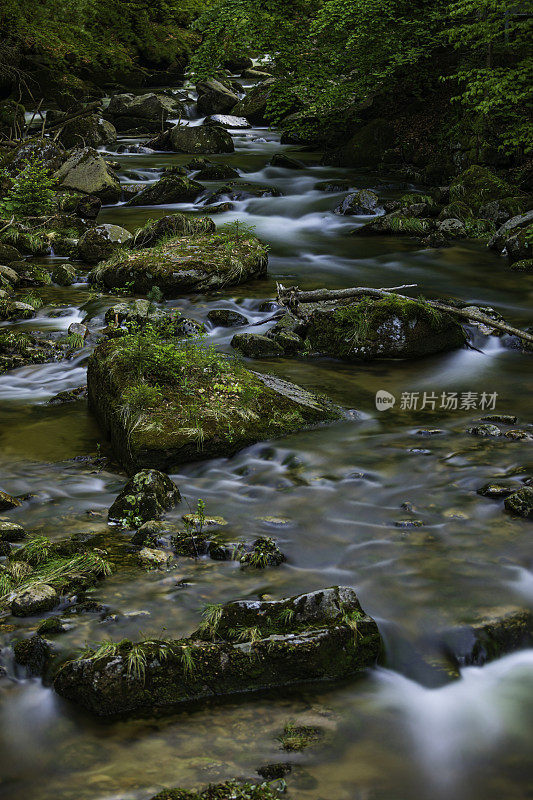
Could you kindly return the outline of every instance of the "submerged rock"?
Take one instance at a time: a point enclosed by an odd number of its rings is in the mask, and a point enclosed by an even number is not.
[[[382,300],[364,299],[357,303],[334,308],[320,307],[310,313],[306,333],[311,349],[320,354],[351,361],[385,358],[414,358],[464,346],[466,339],[463,329],[451,316],[436,311],[423,302],[392,297]]]
[[[18,507],[22,505],[18,499],[4,491],[0,490],[0,511],[4,511],[12,509]],[[4,536],[1,537],[4,538]]]
[[[54,687],[59,694],[99,716],[110,716],[156,709],[170,709],[185,702],[317,681],[345,679],[374,664],[381,651],[381,638],[375,621],[364,612],[353,589],[346,587],[335,587],[276,601],[237,601],[208,611],[200,628],[188,638],[163,642],[151,641],[137,645],[124,641],[116,645],[114,653],[96,658],[89,656],[73,660],[65,664],[55,678]],[[143,660],[143,674],[134,673],[128,665],[128,656],[135,651]]]
[[[110,521],[133,523],[131,527],[139,527],[144,523],[151,520],[156,520],[181,501],[181,495],[178,487],[167,475],[155,469],[145,469],[138,472],[131,478],[115,500],[109,510],[108,517]]]
[[[234,327],[248,324],[248,320],[243,314],[227,309],[214,309],[208,312],[207,319],[215,326],[230,327]]]
[[[258,375],[224,356],[211,353],[193,342],[185,347],[174,346],[175,360],[170,362],[170,351],[165,341],[139,341],[147,371],[143,380],[131,358],[132,337],[124,336],[99,345],[89,360],[88,375],[89,402],[103,429],[109,436],[118,459],[131,471],[144,467],[166,469],[190,461],[230,455],[255,442],[288,434],[311,425],[342,418],[344,413],[338,406],[299,387],[268,375]],[[144,405],[139,405],[132,416],[124,413],[128,398],[138,394],[138,384],[146,381]]]
[[[124,228],[113,224],[104,224],[88,230],[78,241],[78,254],[81,259],[89,263],[96,263],[102,260],[107,259],[117,250],[125,245],[132,240],[132,234]]]
[[[143,295],[156,286],[167,296],[176,296],[183,293],[202,291],[213,291],[244,282],[253,278],[261,277],[266,273],[267,263],[266,249],[259,240],[252,236],[234,237],[224,233],[212,235],[207,234],[190,237],[175,237],[159,246],[121,254],[97,266],[89,275],[89,282],[109,288],[131,287],[132,291]]]

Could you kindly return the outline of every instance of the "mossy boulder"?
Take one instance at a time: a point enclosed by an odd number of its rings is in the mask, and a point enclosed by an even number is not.
[[[158,181],[139,192],[127,202],[128,206],[160,205],[185,202],[192,202],[203,191],[204,187],[196,181],[183,177],[175,175],[164,176]]]
[[[223,114],[231,111],[234,106],[238,103],[239,99],[238,95],[231,89],[216,79],[209,79],[204,81],[200,81],[196,86],[198,94],[197,105],[198,111],[200,115],[219,114]]]
[[[32,616],[45,612],[53,610],[59,603],[59,596],[56,589],[44,583],[40,583],[17,592],[11,600],[11,613],[15,616],[21,617]]]
[[[399,210],[379,217],[353,230],[350,235],[361,236],[382,236],[393,235],[418,236],[427,235],[436,229],[435,220],[427,218],[420,218],[403,213]]]
[[[94,114],[68,121],[61,130],[58,138],[62,145],[68,149],[78,147],[96,147],[114,142],[117,138],[117,132],[115,127],[108,121],[104,119],[98,114]]]
[[[528,228],[533,225],[533,210],[524,214],[513,217],[503,224],[496,232],[489,241],[487,246],[497,252],[501,253],[506,246],[506,242],[517,234],[520,230]]]
[[[319,354],[350,361],[397,358],[410,359],[460,347],[465,344],[466,338],[463,329],[451,316],[434,310],[423,301],[405,300],[393,296],[382,300],[364,299],[357,303],[332,308],[320,307],[310,313],[306,334],[311,349]]]
[[[9,173],[13,175],[22,170],[28,160],[36,159],[48,169],[53,172],[59,169],[67,157],[67,154],[62,146],[58,143],[47,139],[36,138],[25,140],[15,148],[10,154],[5,165]]]
[[[110,224],[104,224],[88,230],[79,240],[77,248],[78,256],[88,263],[93,264],[108,258],[117,250],[123,247],[133,239],[132,234],[127,230],[119,226]]]
[[[325,154],[324,163],[331,165],[345,167],[370,167],[378,165],[381,161],[385,151],[393,146],[395,138],[394,130],[389,121],[378,118],[361,127],[346,144],[336,150]]]
[[[187,790],[180,788],[164,789],[150,800],[230,800],[273,800],[277,800],[284,791],[283,784],[273,785],[265,782],[261,783],[254,783],[240,779],[227,781],[223,783],[211,784],[204,790]]]
[[[206,614],[203,625],[188,638],[166,641],[153,641],[137,644],[125,641],[118,643],[110,653],[88,655],[65,663],[55,678],[54,687],[57,693],[99,716],[114,716],[158,709],[170,710],[181,704],[193,701],[320,681],[342,680],[357,674],[373,665],[380,654],[382,643],[376,622],[364,612],[353,589],[346,587],[335,587],[276,601],[239,601],[222,606]],[[144,664],[142,671],[131,670],[132,654]]]
[[[369,190],[360,190],[346,196],[342,202],[335,209],[334,213],[341,215],[375,215],[379,199],[376,193]]]
[[[247,357],[252,358],[271,358],[283,356],[284,352],[282,346],[272,339],[263,334],[245,333],[239,333],[234,335],[231,341],[231,346]]]
[[[519,272],[533,273],[533,258],[528,258],[526,259],[522,259],[511,264],[511,270]]]
[[[11,262],[10,268],[17,273],[18,278],[17,285],[23,287],[45,286],[51,284],[51,276],[49,270],[42,266],[27,261]]]
[[[245,325],[249,322],[243,314],[227,309],[214,309],[208,312],[207,318],[214,326],[229,327],[235,327]]]
[[[19,261],[22,257],[21,253],[14,247],[8,244],[0,242],[0,265],[2,265],[8,264],[13,261]],[[2,267],[0,266],[0,270]]]
[[[27,303],[20,302],[13,300],[4,299],[0,297],[0,320],[4,321],[25,319],[29,319],[35,316],[35,311],[34,307]]]
[[[146,467],[168,470],[179,464],[221,456],[229,456],[255,442],[278,437],[321,423],[343,418],[344,412],[326,399],[274,377],[250,372],[240,363],[208,349],[193,340],[179,342],[143,336],[142,332],[134,336],[125,336],[100,344],[89,359],[88,380],[89,403],[102,428],[109,437],[117,457],[128,470],[133,471]],[[132,410],[132,396],[139,398],[139,384],[147,385],[144,401]]]
[[[505,241],[505,247],[509,264],[512,265],[517,262],[521,262],[530,260],[533,254],[533,225],[528,228],[522,228]]]
[[[72,264],[66,263],[61,263],[54,267],[51,274],[52,281],[58,285],[63,286],[69,286],[73,284],[76,278],[76,269]]]
[[[97,151],[91,148],[86,148],[72,152],[71,156],[64,162],[54,175],[59,184],[64,188],[99,197],[103,202],[114,203],[120,199],[121,193],[120,185],[117,177]]]
[[[0,511],[10,510],[17,507],[21,507],[21,502],[15,497],[0,489]],[[7,541],[11,541],[11,538],[7,538]],[[6,538],[2,534],[2,539]],[[17,539],[13,539],[14,542]]]
[[[519,191],[487,168],[479,165],[473,165],[458,175],[452,182],[450,186],[450,201],[464,203],[474,216],[494,216],[494,222],[499,221],[499,214],[506,211],[508,218],[521,211],[527,199],[525,195],[521,196]],[[497,208],[487,208],[489,203],[497,203]]]
[[[527,647],[531,647],[533,643],[533,615],[529,610],[513,607],[500,609],[495,609],[468,625],[455,627],[442,633],[442,639],[445,651],[460,665],[469,664],[481,665],[511,652]]]
[[[132,527],[137,527],[150,520],[156,520],[181,501],[181,495],[178,487],[166,474],[154,469],[146,469],[136,473],[126,484],[111,506],[108,515],[110,521],[135,523]]]
[[[204,180],[211,181],[224,181],[239,177],[238,171],[228,165],[211,163],[206,161],[204,165],[201,166],[195,177],[200,181]]]
[[[162,240],[181,235],[189,235],[214,232],[217,229],[215,223],[209,217],[188,217],[182,214],[174,214],[161,217],[153,222],[149,222],[135,232],[134,238],[131,247],[137,249],[151,247],[155,245]]]
[[[12,331],[0,332],[0,374],[6,371],[31,364],[38,364],[58,360],[66,356],[66,348],[58,343],[43,336]]]
[[[529,519],[533,519],[533,487],[529,486],[526,486],[511,494],[506,498],[504,504],[507,511],[514,515]]]
[[[214,291],[266,275],[267,264],[266,249],[259,240],[252,236],[238,237],[222,234],[206,234],[190,237],[176,237],[158,246],[130,252],[119,251],[109,260],[98,265],[89,275],[89,282],[109,288],[122,288],[131,286],[135,293],[144,294],[156,286],[167,296],[176,296],[186,292]]]
[[[267,79],[260,84],[252,88],[243,99],[240,100],[232,109],[233,115],[246,118],[249,122],[255,125],[265,125],[268,121],[266,117],[267,111],[267,106],[274,80],[272,79]]]
[[[191,154],[204,154],[227,153],[234,152],[234,146],[233,141],[230,135],[224,128],[217,126],[195,126],[177,125],[170,130],[169,139],[170,144],[173,150],[177,152]]]

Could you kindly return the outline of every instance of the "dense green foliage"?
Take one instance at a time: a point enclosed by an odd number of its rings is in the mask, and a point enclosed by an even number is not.
[[[223,58],[250,48],[269,52],[274,60],[278,81],[270,105],[271,118],[275,120],[291,109],[297,97],[307,115],[332,116],[345,121],[357,118],[357,112],[378,98],[383,104],[389,100],[430,98],[432,92],[442,92],[442,82],[446,81],[448,96],[465,106],[470,126],[489,126],[497,131],[499,145],[508,151],[531,148],[533,129],[524,112],[533,72],[526,39],[531,26],[524,4],[511,7],[503,0],[314,0],[215,0],[215,4],[198,20],[197,27],[203,34],[203,41],[193,60],[193,66],[201,75],[212,73]]]
[[[11,187],[7,194],[0,202],[0,216],[8,218],[13,217],[18,218],[26,216],[36,216],[45,214],[53,209],[55,193],[55,182],[49,171],[39,159],[38,154],[26,161],[24,166],[15,178]]]

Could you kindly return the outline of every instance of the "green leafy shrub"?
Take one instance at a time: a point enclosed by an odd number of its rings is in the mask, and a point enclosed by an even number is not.
[[[0,214],[5,217],[39,216],[50,212],[54,205],[54,190],[55,182],[47,167],[35,155],[25,161],[25,165],[16,177],[11,188],[0,204]]]

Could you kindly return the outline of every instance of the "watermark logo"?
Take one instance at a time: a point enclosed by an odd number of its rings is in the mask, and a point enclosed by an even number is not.
[[[401,392],[398,410],[434,410],[439,409],[449,411],[466,411],[471,410],[490,411],[495,410],[498,394],[494,392],[445,392],[426,391],[422,392]],[[396,402],[396,397],[392,394],[385,390],[377,390],[375,398],[375,404],[378,411],[385,411],[392,408]]]
[[[375,404],[378,411],[384,411],[389,409],[393,407],[396,401],[395,396],[387,391],[383,390],[377,390],[375,398]]]

